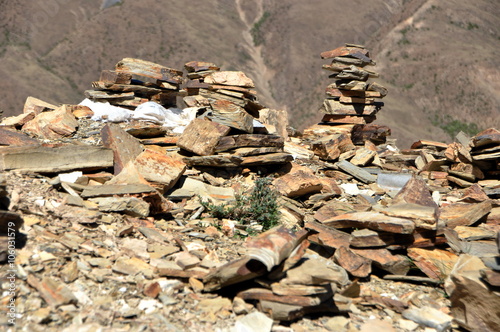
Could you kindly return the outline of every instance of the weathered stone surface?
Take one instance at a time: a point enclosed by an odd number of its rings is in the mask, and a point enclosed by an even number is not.
[[[36,276],[29,274],[27,280],[27,281],[31,286],[37,290],[48,305],[54,308],[56,308],[66,304],[75,304],[78,302],[74,294],[70,291],[68,287],[54,279],[50,277],[46,277],[41,280],[39,280]]]
[[[156,84],[156,79],[157,80],[164,81],[175,84],[180,84],[182,79],[182,71],[180,71],[157,64],[152,62],[146,61],[140,59],[128,58],[124,58],[116,64],[116,71],[119,72],[131,74],[153,79]]]
[[[325,283],[334,283],[339,286],[345,286],[348,282],[347,272],[341,267],[332,261],[315,254],[311,255],[307,253],[304,257],[304,262],[288,271],[286,278],[282,279],[281,283],[285,285],[311,285]]]
[[[342,189],[338,186],[335,180],[330,178],[322,178],[320,179],[322,186],[322,193],[327,193],[339,196],[343,193]]]
[[[448,331],[451,325],[453,318],[452,316],[448,315],[437,309],[430,307],[424,307],[420,308],[414,307],[404,311],[401,315],[405,318],[413,321],[417,323],[434,329],[438,331]]]
[[[175,263],[184,270],[197,266],[201,261],[198,257],[188,252],[184,251],[179,253],[175,255]]]
[[[270,332],[272,328],[273,324],[273,320],[260,312],[256,311],[239,318],[236,322],[234,327],[236,331],[261,332]]]
[[[138,140],[126,132],[117,124],[106,124],[101,131],[101,134],[104,146],[113,150],[114,160],[114,171],[115,175],[121,172],[129,162],[133,161],[143,150],[143,148]]]
[[[189,278],[194,277],[192,278],[203,279],[208,274],[208,270],[198,267],[193,268],[184,270],[177,264],[173,261],[169,261],[161,258],[160,262],[156,266],[156,270],[159,276],[166,277]]]
[[[33,112],[37,115],[43,112],[55,110],[57,106],[46,102],[34,97],[29,96],[26,100],[24,105],[23,112],[25,114]]]
[[[395,242],[393,234],[387,233],[383,233],[377,232],[367,229],[362,229],[360,230],[356,230],[351,233],[350,242],[350,246],[357,248],[365,248],[384,247],[391,244]]]
[[[322,119],[321,121],[322,123],[333,124],[365,124],[373,122],[376,118],[375,116],[369,116],[347,115],[341,115],[329,114],[325,114]]]
[[[76,261],[72,261],[67,264],[66,265],[61,271],[61,276],[62,280],[66,283],[70,283],[74,281],[78,278],[79,272],[78,265]]]
[[[346,160],[342,160],[336,163],[336,164],[339,168],[363,182],[368,183],[376,182],[377,178],[376,176],[371,174],[365,170],[361,168],[354,165],[348,161]]]
[[[97,204],[99,211],[106,212],[122,212],[129,215],[137,217],[148,217],[150,210],[150,205],[146,202],[141,199],[133,197],[100,197],[88,199]]]
[[[246,148],[239,148],[229,151],[236,156],[242,157],[253,156],[264,154],[269,154],[274,153],[283,152],[283,148],[279,147],[250,147]]]
[[[315,124],[303,130],[303,137],[311,139],[317,139],[327,135],[342,134],[346,134],[350,135],[354,124],[341,124],[332,126],[332,125],[319,124]]]
[[[116,261],[112,267],[113,271],[123,274],[128,275],[135,275],[139,273],[146,273],[149,269],[151,272],[152,267],[141,259],[135,257],[129,258],[123,257],[119,257]]]
[[[373,151],[365,148],[361,148],[357,150],[356,149],[356,154],[354,156],[350,161],[353,165],[358,166],[366,166],[372,163],[372,162],[377,154],[376,151]]]
[[[322,222],[326,225],[338,228],[367,228],[378,231],[382,231],[401,234],[411,234],[415,228],[415,224],[410,220],[401,218],[389,217],[377,212],[354,212],[333,217]]]
[[[484,130],[474,136],[471,141],[471,147],[476,148],[492,144],[500,144],[500,131],[497,129],[493,128],[489,128],[489,129]]]
[[[153,193],[157,191],[154,188],[148,185],[144,184],[132,184],[128,185],[124,184],[106,184],[101,186],[91,186],[87,187],[82,191],[81,196],[85,198],[93,197],[97,197],[117,195],[137,194],[146,193]]]
[[[138,171],[146,180],[164,185],[164,190],[168,190],[174,186],[185,171],[186,169],[186,164],[179,159],[148,149],[146,149],[136,157],[134,163]]]
[[[238,71],[217,71],[219,72],[214,72],[204,78],[204,82],[210,84],[232,85],[233,86],[247,87],[251,88],[255,87],[253,81],[249,78],[242,72]]]
[[[36,172],[58,172],[76,170],[80,169],[105,168],[113,166],[113,154],[112,150],[100,147],[81,145],[66,145],[53,148],[38,146],[0,147],[0,170],[28,170]]]
[[[444,152],[444,154],[448,161],[455,162],[472,163],[472,158],[468,150],[461,144],[457,142],[450,143]]]
[[[236,155],[225,154],[223,155],[196,156],[190,157],[186,157],[182,159],[184,163],[189,166],[199,166],[220,167],[236,167],[240,166],[244,158]]]
[[[248,133],[253,133],[253,117],[249,114],[241,107],[229,101],[225,100],[217,100],[210,103],[212,111],[212,115],[211,117],[212,121],[237,129],[241,130]]]
[[[26,123],[35,118],[35,112],[31,111],[33,112],[26,113],[22,113],[16,116],[6,117],[7,118],[2,118],[1,122],[0,122],[2,126],[11,127],[13,127],[19,129]]]
[[[219,203],[223,202],[227,203],[235,200],[235,192],[233,188],[228,188],[213,186],[191,178],[187,178],[180,181],[180,188],[170,193],[169,196],[170,199],[183,200],[181,199],[189,198],[195,195],[199,195],[207,199],[212,202],[216,202]]]
[[[283,296],[290,295],[297,296],[295,295],[304,296],[313,295],[328,294],[329,296],[333,295],[331,286],[326,284],[322,285],[285,285],[281,283],[277,282],[270,285],[273,293],[277,295],[281,295]]]
[[[64,137],[72,136],[77,131],[78,123],[72,112],[67,109],[65,105],[64,105],[52,111],[44,112],[39,114],[32,120],[23,125],[22,130],[30,135],[47,139],[58,139]]]
[[[102,70],[100,76],[99,81],[106,82],[104,83],[121,84],[129,84],[131,83],[132,75],[127,73],[122,72],[118,72],[110,70]]]
[[[481,275],[488,284],[495,287],[500,287],[500,272],[491,270],[484,269],[480,271],[481,273]]]
[[[475,203],[485,201],[489,199],[484,190],[476,183],[475,184],[467,188],[463,193],[463,195],[460,201],[463,202],[471,203]]]
[[[363,145],[366,141],[370,141],[377,145],[386,143],[387,139],[391,134],[391,130],[389,127],[380,125],[372,124],[360,124],[354,126],[352,130],[351,138],[354,144],[359,145]]]
[[[278,110],[266,108],[259,110],[259,121],[265,125],[269,133],[278,135],[284,138],[286,142],[288,139],[288,134],[287,130],[288,122],[288,113],[284,110]]]
[[[456,226],[454,229],[460,239],[466,241],[473,241],[487,239],[495,239],[497,234],[495,231],[482,228],[478,227],[460,226]]]
[[[498,331],[500,328],[500,296],[496,293],[492,291],[482,282],[480,271],[486,268],[480,258],[465,254],[459,258],[445,282],[445,289],[451,300],[451,312],[455,320],[463,327],[471,330],[482,331]]]
[[[325,220],[338,215],[347,213],[351,212],[355,212],[355,210],[350,204],[336,201],[333,200],[328,202],[323,206],[319,209],[318,209],[314,215],[314,218],[319,221],[322,222]]]
[[[252,156],[243,157],[243,159],[240,164],[242,166],[271,165],[272,164],[284,164],[292,161],[294,157],[287,153],[281,152],[279,153],[271,153]]]
[[[422,228],[432,230],[437,230],[437,207],[427,206],[411,203],[401,203],[383,207],[378,205],[374,206],[374,210],[382,213],[389,216],[403,218],[412,220],[417,228]]]
[[[215,64],[210,62],[200,61],[191,61],[184,64],[184,68],[189,72],[196,72],[210,70],[219,70],[220,68]]]
[[[327,246],[332,248],[337,249],[343,246],[348,248],[349,244],[349,234],[322,224],[315,222],[307,222],[304,228],[312,230],[318,233],[309,236],[310,240],[324,246]]]
[[[437,207],[437,206],[433,199],[429,189],[427,185],[424,180],[418,177],[412,177],[403,187],[399,192],[394,198],[392,202],[394,204],[407,203],[414,204],[431,207]]]
[[[410,268],[410,263],[406,257],[401,255],[393,255],[389,250],[385,249],[352,249],[353,252],[363,257],[372,261],[378,267],[388,272],[398,275],[406,275]]]
[[[230,127],[210,121],[206,119],[201,119],[197,118],[190,123],[185,129],[183,133],[179,138],[177,145],[178,146],[186,150],[202,156],[212,155],[215,151],[217,145],[221,137],[226,135],[230,132]]]
[[[161,137],[145,138],[140,140],[141,144],[148,145],[169,146],[174,146],[176,145],[178,140],[178,136],[164,136],[166,137]]]
[[[126,132],[132,136],[139,139],[148,138],[152,138],[164,136],[168,133],[168,129],[161,124],[154,124],[148,121],[149,122],[134,120],[126,123],[119,124],[121,128]],[[151,119],[153,122],[156,118]]]
[[[323,160],[336,160],[341,154],[356,149],[348,135],[344,134],[337,134],[320,138],[312,143],[311,147],[313,152]]]
[[[450,252],[438,249],[431,250],[418,248],[408,248],[408,255],[414,262],[428,277],[439,280],[442,280],[447,277],[458,259],[458,256]]]
[[[222,137],[219,141],[216,147],[215,151],[220,152],[238,148],[249,147],[275,147],[282,148],[284,145],[284,141],[283,137],[276,135],[250,134],[244,134],[240,135],[234,135]]]
[[[333,50],[322,52],[320,56],[321,56],[322,59],[328,59],[337,57],[344,56],[352,55],[356,53],[360,53],[368,57],[370,52],[366,49],[361,47],[347,46],[343,46],[337,48]]]
[[[457,226],[470,226],[490,212],[492,207],[491,202],[487,201],[473,204],[461,203],[456,203],[445,206],[440,208],[439,220],[446,224],[446,226],[453,229]]]
[[[343,246],[336,250],[334,256],[337,263],[350,273],[352,276],[357,277],[363,278],[369,276],[371,272],[371,260],[368,259],[357,254],[347,247]]]
[[[320,107],[320,112],[327,114],[342,115],[355,115],[372,116],[376,114],[380,109],[380,105],[351,104],[343,104],[339,102],[332,99],[325,99],[323,104],[321,108]]]
[[[246,300],[262,300],[301,306],[312,306],[321,304],[321,299],[317,297],[313,296],[287,295],[280,295],[274,294],[272,290],[261,288],[252,288],[247,290],[239,292],[236,296]]]
[[[273,184],[278,191],[283,195],[287,197],[299,197],[308,194],[320,192],[322,188],[321,182],[311,169],[293,163],[290,171],[286,174],[274,180]]]

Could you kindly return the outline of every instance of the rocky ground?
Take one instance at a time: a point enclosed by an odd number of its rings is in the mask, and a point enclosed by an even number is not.
[[[366,48],[348,44],[321,55],[335,60],[327,68],[337,80],[327,88],[323,121],[298,133],[287,126],[287,112],[267,108],[257,100],[253,81],[241,71],[222,71],[213,63],[194,61],[185,64],[187,81],[182,72],[140,59],[124,58],[111,70],[103,70],[82,104],[56,106],[29,96],[21,115],[2,119],[0,130],[0,253],[2,283],[0,324],[8,331],[397,331],[500,330],[500,269],[498,236],[500,220],[500,131],[491,127],[470,138],[461,131],[453,144],[422,140],[401,151],[390,137],[390,127],[372,124],[382,104],[373,100],[387,95],[387,89],[367,79],[378,74],[347,63],[371,64]],[[187,108],[173,109],[180,97]]]
[[[349,271],[347,280],[317,279],[314,284],[325,285],[325,280],[335,287],[334,302],[338,311],[313,306],[294,318],[290,311],[283,315],[292,319],[276,319],[276,313],[265,312],[257,299],[244,301],[237,293],[267,283],[258,278],[213,291],[206,291],[207,273],[247,255],[247,244],[261,232],[258,226],[239,225],[237,221],[214,218],[200,203],[203,193],[186,198],[164,195],[171,201],[169,210],[156,214],[140,213],[140,204],[116,212],[104,208],[96,201],[79,197],[82,193],[82,176],[69,188],[61,178],[62,172],[40,172],[19,169],[2,172],[7,209],[25,221],[15,237],[15,258],[6,250],[2,268],[2,313],[0,323],[6,331],[301,331],[438,331],[461,329],[454,315],[449,293],[442,286],[451,269],[444,269],[445,274],[431,275],[438,264],[430,256],[422,265],[408,264],[407,280],[388,280],[387,275],[394,275],[375,263],[368,274],[362,277],[355,270]],[[295,231],[309,229],[308,249],[304,246],[302,255],[318,255],[348,268],[351,263],[333,254],[336,248],[326,240],[330,233],[312,232],[314,224],[325,219],[317,213],[322,207],[336,202],[349,205],[352,211],[371,211],[375,197],[389,205],[394,196],[387,191],[366,184],[331,164],[316,157],[295,159],[295,164],[308,168],[315,178],[334,180],[335,188],[325,186],[292,198],[280,198],[282,222]],[[287,175],[285,166],[251,168],[187,169],[181,177],[199,180],[213,188],[234,188],[241,193],[250,190],[258,177],[267,176],[279,187],[278,179]],[[101,131],[105,124],[80,117],[77,132],[70,138],[41,141],[51,147],[63,143],[101,146]],[[491,235],[480,237],[489,246],[498,227],[498,193],[488,184],[489,196],[483,193],[490,205],[487,215],[472,216],[482,220],[472,223]],[[438,201],[441,207],[467,196],[464,189],[449,184],[438,189],[432,181],[428,184],[440,195]],[[429,252],[440,250],[454,256],[455,263],[460,252],[451,249],[444,236],[433,237],[433,243],[422,245]],[[88,187],[90,178],[97,186],[113,178],[112,169],[83,173]],[[398,174],[418,173],[417,168],[404,166]],[[401,253],[412,245],[403,241],[394,253]],[[483,320],[494,326],[496,318],[490,317]],[[297,182],[307,182],[297,174],[292,178]],[[499,306],[488,308],[494,316]],[[498,298],[498,294],[490,290],[488,294]],[[346,184],[355,185],[358,191],[349,188]],[[330,218],[343,214],[337,210]],[[5,235],[4,239],[13,239],[12,235]],[[302,139],[293,139],[297,146]]]

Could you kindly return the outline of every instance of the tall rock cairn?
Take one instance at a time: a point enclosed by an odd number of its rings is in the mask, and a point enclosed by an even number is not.
[[[346,127],[352,126],[351,137],[354,144],[363,144],[365,140],[370,140],[376,144],[385,143],[385,138],[390,135],[390,129],[385,126],[381,126],[370,124],[376,119],[376,115],[385,103],[378,101],[387,95],[387,89],[376,82],[369,82],[370,79],[379,77],[378,73],[372,71],[370,67],[376,64],[370,57],[369,51],[363,46],[351,44],[321,53],[321,59],[332,59],[332,63],[323,65],[322,68],[331,72],[330,78],[335,81],[326,87],[327,97],[319,111],[325,114],[322,119],[323,124]]]

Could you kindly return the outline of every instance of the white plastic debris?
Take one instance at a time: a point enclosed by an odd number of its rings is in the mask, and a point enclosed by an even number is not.
[[[187,125],[196,118],[196,114],[199,109],[195,107],[182,109],[176,108],[166,108],[155,102],[147,102],[140,105],[133,111],[112,105],[108,103],[95,102],[85,98],[79,105],[88,106],[94,113],[91,119],[95,121],[110,122],[126,122],[132,119],[152,122],[161,125],[175,133],[181,134]]]
[[[423,308],[412,307],[402,312],[402,316],[406,319],[411,320],[421,325],[433,328],[439,332],[447,331],[450,327],[453,319],[454,318],[437,309],[430,307],[421,307]]]
[[[440,205],[441,197],[441,195],[439,191],[433,191],[432,194],[432,198],[434,202],[438,205]]]
[[[347,194],[353,196],[359,195],[360,193],[360,191],[356,183],[344,183],[339,185],[344,191]]]
[[[182,133],[184,129],[191,121],[195,119],[198,108],[195,107],[182,109],[176,108],[171,108],[167,109],[155,102],[147,102],[138,106],[133,113],[133,119],[153,122],[159,124],[175,133]]]
[[[145,312],[146,314],[150,314],[158,309],[162,308],[163,306],[160,302],[154,299],[144,299],[140,301],[137,307],[141,310]]]
[[[95,102],[87,98],[82,101],[80,105],[86,106],[90,108],[94,114],[91,119],[95,121],[112,122],[125,122],[129,120],[132,116],[133,111],[123,108],[111,105],[107,102],[105,103],[99,102]]]
[[[237,320],[234,327],[231,330],[231,332],[268,332],[272,330],[273,320],[262,313],[257,311],[255,311],[242,317]]]
[[[75,172],[65,173],[58,174],[60,181],[74,183],[83,175],[82,171],[73,171]]]

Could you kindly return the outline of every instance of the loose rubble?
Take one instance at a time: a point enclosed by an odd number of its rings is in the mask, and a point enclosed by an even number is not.
[[[186,62],[184,72],[138,59],[125,58],[111,71],[106,69],[86,93],[87,105],[53,105],[29,96],[22,114],[2,120],[0,130],[0,259],[3,263],[0,325],[9,331],[138,331],[142,330],[209,331],[444,331],[456,330],[500,331],[500,180],[500,131],[491,127],[470,138],[461,132],[451,144],[422,140],[401,151],[390,137],[390,128],[372,124],[387,90],[368,79],[379,75],[364,66],[375,65],[365,47],[351,44],[320,54],[333,62],[324,66],[336,81],[327,87],[323,121],[297,135],[287,126],[286,112],[268,109],[258,101],[252,80],[240,71],[223,71],[213,63],[198,61]],[[253,220],[237,219],[241,201],[249,205],[261,178],[276,192],[281,222],[268,230]],[[93,105],[122,108],[125,117],[96,116]],[[134,107],[148,107],[150,114]]]

